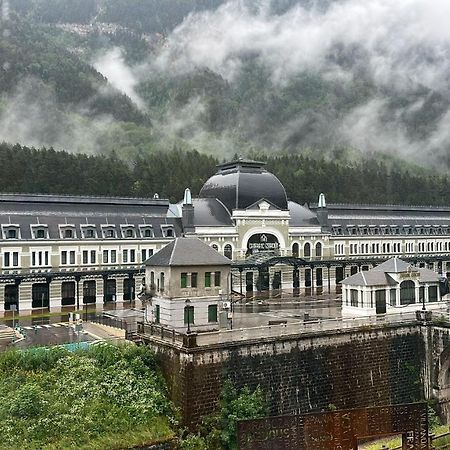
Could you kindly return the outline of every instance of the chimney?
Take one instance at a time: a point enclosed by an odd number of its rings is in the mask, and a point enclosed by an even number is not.
[[[185,188],[184,197],[182,207],[182,221],[183,229],[184,233],[192,233],[195,231],[194,222],[194,207],[192,203],[192,198],[191,193],[189,188]]]
[[[319,196],[317,212],[317,216],[319,223],[322,227],[322,231],[327,231],[328,229],[329,224],[328,219],[328,210],[326,204],[325,196],[322,192]]]

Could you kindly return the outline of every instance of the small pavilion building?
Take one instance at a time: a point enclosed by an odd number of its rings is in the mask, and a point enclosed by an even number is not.
[[[145,261],[145,275],[146,291],[153,297],[146,309],[146,321],[182,331],[206,331],[219,329],[219,314],[221,310],[226,309],[230,290],[230,280],[231,260],[220,254],[213,248],[196,237],[179,237]]]
[[[440,288],[440,274],[426,268],[418,268],[398,258],[393,258],[388,260],[369,271],[362,271],[342,280],[342,311],[344,316],[367,316],[388,313],[397,313],[401,311],[413,311],[419,308],[433,309],[443,307]]]

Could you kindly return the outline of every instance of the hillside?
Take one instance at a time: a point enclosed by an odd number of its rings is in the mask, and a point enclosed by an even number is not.
[[[63,194],[130,196],[151,197],[155,193],[174,202],[181,201],[185,187],[190,187],[194,196],[198,194],[203,184],[216,170],[216,165],[223,160],[194,151],[183,151],[176,149],[170,151],[143,153],[125,162],[114,155],[106,156],[90,156],[45,149],[38,150],[17,145],[0,144],[0,192],[58,193]],[[369,159],[349,166],[337,163],[332,159],[323,159],[312,156],[286,154],[271,156],[254,154],[253,158],[266,160],[268,169],[278,177],[285,187],[289,198],[301,204],[315,202],[320,192],[325,193],[328,202],[430,205],[450,205],[450,177],[436,174],[430,171],[416,169],[412,172],[390,162],[386,164],[376,159]]]
[[[275,152],[335,157],[364,160],[365,155],[383,155],[447,171],[450,164],[450,136],[447,125],[450,112],[448,72],[450,39],[438,20],[433,30],[423,21],[444,15],[445,6],[430,3],[423,12],[419,0],[412,0],[411,5],[370,0],[362,8],[357,0],[263,0],[259,2],[228,0],[134,0],[10,0],[9,33],[1,39],[1,61],[8,69],[1,74],[0,139],[25,145],[48,146],[75,151],[109,153],[114,150],[122,158],[172,148],[194,149],[220,157],[253,152],[271,154]]]

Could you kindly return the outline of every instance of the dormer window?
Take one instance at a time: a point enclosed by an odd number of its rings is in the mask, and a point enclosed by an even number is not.
[[[48,238],[48,233],[47,226],[43,225],[31,225],[31,230],[32,238],[37,239],[44,239]]]
[[[75,226],[75,225],[65,223],[67,224],[61,225],[59,226],[60,230],[59,231],[61,239],[72,239],[76,237]]]
[[[8,229],[7,232],[7,239],[16,239],[17,237],[17,230],[15,229]]]
[[[89,239],[97,238],[96,237],[96,231],[95,226],[91,225],[82,225],[81,228],[83,237]]]
[[[154,236],[153,230],[151,226],[141,226],[140,229],[141,237],[146,238],[153,238]]]
[[[114,238],[116,236],[115,233],[115,229],[112,227],[105,227],[103,230],[103,234],[104,238]]]
[[[165,226],[161,226],[163,237],[170,238],[175,237],[175,232],[172,225],[165,225]]]
[[[129,226],[122,226],[122,236],[126,238],[134,238],[135,236],[135,232],[133,227]]]

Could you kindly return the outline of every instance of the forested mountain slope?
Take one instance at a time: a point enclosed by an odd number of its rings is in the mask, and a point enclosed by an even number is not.
[[[14,143],[53,146],[70,150],[107,153],[114,151],[123,157],[171,148],[195,149],[220,156],[256,152],[282,152],[335,155],[337,150],[344,149],[340,154],[357,156],[375,152],[395,156],[444,170],[449,167],[450,141],[449,127],[450,109],[448,74],[450,37],[439,20],[450,7],[444,1],[430,2],[425,6],[418,0],[407,4],[385,0],[369,0],[363,4],[356,0],[164,0],[9,0],[9,11],[1,44],[1,72],[0,138]]]
[[[90,156],[56,151],[52,149],[36,149],[2,143],[0,147],[0,192],[58,193],[63,194],[133,196],[152,197],[155,193],[174,202],[181,201],[185,187],[190,187],[193,195],[197,195],[204,182],[216,171],[216,165],[221,161],[211,156],[192,151],[187,152],[176,149],[162,152],[144,153],[126,162],[114,155],[106,156]],[[390,163],[386,165],[378,160],[373,159],[347,166],[328,160],[300,155],[282,155],[269,157],[256,154],[252,156],[267,160],[267,169],[277,175],[285,187],[289,198],[300,203],[316,202],[319,193],[324,192],[329,202],[410,204],[421,205],[450,205],[450,177],[438,176],[424,170],[411,173]]]

